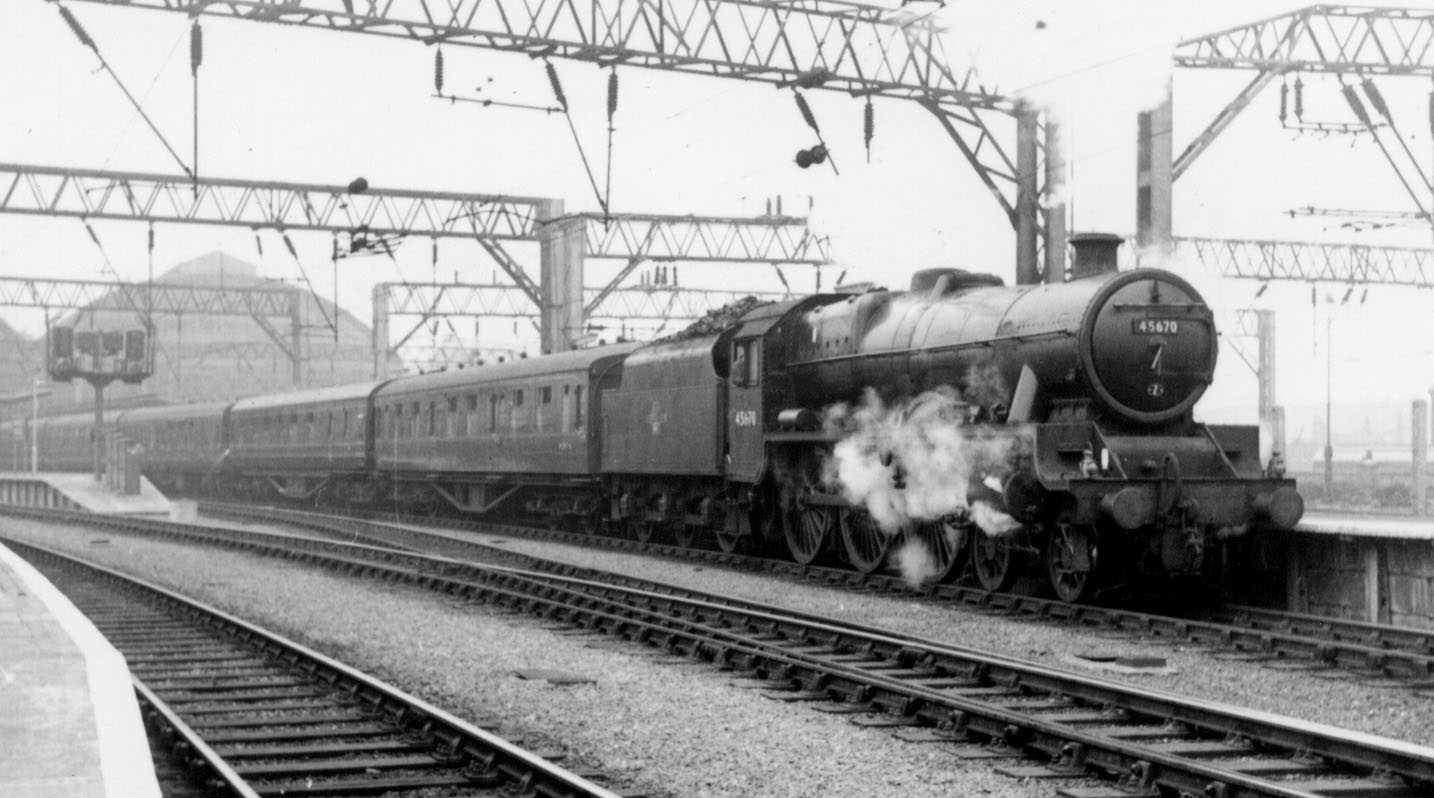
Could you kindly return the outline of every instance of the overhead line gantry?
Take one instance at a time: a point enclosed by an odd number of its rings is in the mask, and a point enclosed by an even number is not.
[[[590,257],[627,261],[615,280],[600,290],[610,292],[642,262],[687,260],[704,262],[820,265],[829,261],[828,241],[811,233],[804,218],[781,215],[738,217],[655,214],[564,214],[562,200],[518,196],[378,188],[356,181],[348,186],[247,180],[0,163],[0,213],[93,219],[230,226],[272,231],[320,231],[357,240],[375,236],[406,236],[477,241],[541,313],[544,348],[554,351],[565,349],[584,326],[583,262]],[[542,272],[536,281],[504,245],[513,242],[538,242]]]
[[[147,9],[244,20],[520,53],[533,57],[572,59],[607,66],[633,66],[773,85],[915,102],[933,114],[1002,209],[1016,233],[1016,281],[1025,283],[1065,277],[1064,205],[1040,199],[1058,197],[1061,167],[1054,127],[1042,121],[1037,111],[1005,96],[981,80],[971,66],[955,66],[946,56],[937,25],[910,12],[839,0],[562,0],[534,4],[519,0],[95,0],[75,0],[126,9]]]

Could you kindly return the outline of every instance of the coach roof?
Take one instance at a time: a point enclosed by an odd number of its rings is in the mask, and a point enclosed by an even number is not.
[[[637,343],[624,343],[515,360],[506,362],[397,378],[384,385],[375,394],[376,398],[419,392],[469,388],[492,382],[530,378],[580,371],[586,371],[613,359],[625,356],[644,345]]]
[[[252,397],[240,400],[235,403],[231,412],[236,414],[278,408],[296,408],[314,405],[365,400],[383,381],[369,381],[365,382]]]

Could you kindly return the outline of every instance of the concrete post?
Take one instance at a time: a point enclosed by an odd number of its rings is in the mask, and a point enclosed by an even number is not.
[[[544,223],[540,230],[540,330],[543,353],[554,353],[568,350],[573,342],[584,330],[583,298],[586,221],[581,218],[565,218],[563,202],[559,200],[542,200],[538,208],[538,219]]]
[[[1059,283],[1065,280],[1067,247],[1065,165],[1058,122],[1048,115],[1045,124],[1044,156],[1045,160],[1045,183],[1041,198],[1045,209],[1044,248],[1044,281],[1048,283]]]
[[[94,480],[98,483],[102,481],[103,469],[103,454],[104,384],[100,381],[96,380],[91,382],[94,394],[94,418],[91,436],[92,442],[92,460]]]
[[[298,387],[302,386],[304,379],[304,356],[302,351],[303,335],[303,321],[302,310],[303,294],[296,290],[291,293],[289,303],[290,329],[291,379],[294,386]]]
[[[1412,441],[1411,494],[1413,511],[1417,515],[1424,515],[1426,511],[1426,478],[1425,471],[1429,447],[1428,423],[1429,409],[1427,400],[1419,399],[1412,403],[1412,419],[1411,436]]]
[[[387,378],[388,353],[390,342],[388,296],[388,286],[379,283],[373,286],[371,296],[372,319],[371,336],[372,376],[375,380]]]
[[[1039,155],[1039,119],[1037,111],[1027,104],[1021,103],[1016,109],[1017,138],[1016,155],[1016,284],[1026,285],[1039,283],[1041,278],[1037,258],[1038,241]]]
[[[1430,442],[1434,444],[1434,387],[1431,387],[1428,391],[1430,415],[1429,424]]]
[[[1263,421],[1269,421],[1275,405],[1276,368],[1275,363],[1275,326],[1274,311],[1266,309],[1255,310],[1257,325],[1257,350],[1258,416]]]
[[[1270,409],[1269,427],[1271,438],[1271,452],[1278,452],[1285,458],[1287,467],[1293,467],[1293,464],[1289,462],[1286,441],[1285,408],[1281,406],[1276,406]]]
[[[1136,212],[1137,249],[1141,255],[1151,254],[1161,258],[1169,253],[1173,246],[1173,219],[1172,200],[1173,172],[1172,97],[1169,83],[1163,100],[1154,109],[1138,113],[1137,154],[1137,193]]]

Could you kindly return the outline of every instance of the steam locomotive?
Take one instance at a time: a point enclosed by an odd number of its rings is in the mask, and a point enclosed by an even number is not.
[[[1195,289],[1175,274],[1155,269],[1115,270],[1116,236],[1073,236],[1073,280],[1054,284],[1006,287],[996,278],[947,268],[918,272],[907,291],[841,291],[737,308],[655,343],[614,345],[395,379],[201,405],[149,408],[114,414],[111,425],[144,450],[145,475],[168,491],[531,520],[680,545],[780,551],[801,563],[841,561],[864,573],[916,561],[921,582],[949,578],[967,569],[988,590],[1008,589],[1019,576],[1037,577],[1066,602],[1087,600],[1098,590],[1203,573],[1253,532],[1292,529],[1304,511],[1301,497],[1276,463],[1261,464],[1258,427],[1209,425],[1194,421],[1192,409],[1212,379],[1218,349],[1213,314]],[[14,428],[6,438],[23,447],[38,432],[42,470],[83,470],[89,464],[89,416],[64,416]]]

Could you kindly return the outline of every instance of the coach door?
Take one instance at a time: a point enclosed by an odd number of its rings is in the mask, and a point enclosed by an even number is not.
[[[763,371],[763,336],[757,335],[732,339],[729,375],[728,429],[729,461],[727,472],[728,478],[739,481],[755,481],[761,473],[763,466],[762,387]]]

